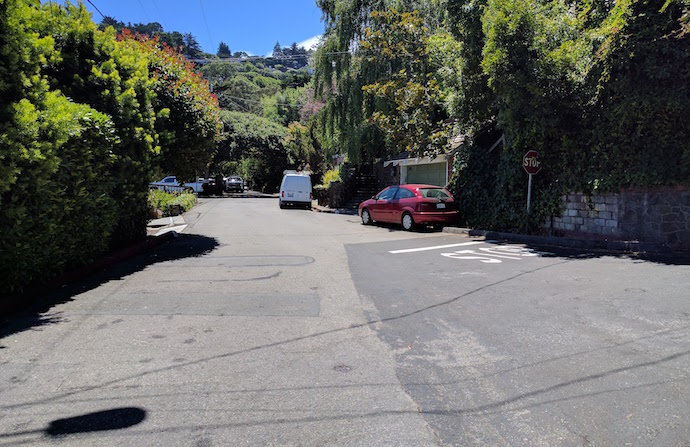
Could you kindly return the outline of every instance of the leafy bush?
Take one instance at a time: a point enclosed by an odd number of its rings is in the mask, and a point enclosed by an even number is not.
[[[97,30],[84,4],[61,6],[36,0],[0,0],[0,105],[0,261],[1,295],[19,292],[29,284],[51,278],[69,269],[81,267],[110,249],[143,239],[146,235],[148,184],[153,162],[169,161],[170,172],[190,172],[210,159],[211,148],[221,126],[216,102],[191,67],[175,57],[159,53],[148,43],[129,38],[118,41],[112,28],[102,32]],[[189,207],[189,198],[176,198],[183,207]]]
[[[322,183],[323,187],[327,188],[328,187],[329,187],[331,182],[334,182],[341,181],[340,173],[340,169],[333,169],[325,172],[323,176]]]
[[[156,189],[149,190],[148,202],[149,208],[159,209],[163,212],[163,216],[171,216],[173,207],[175,205],[179,205],[181,212],[185,212],[191,209],[196,203],[196,196],[191,193],[184,193],[167,192]]]
[[[27,284],[56,275],[65,270],[83,265],[106,250],[116,221],[116,210],[112,195],[114,180],[108,173],[114,161],[111,151],[113,145],[112,124],[106,115],[97,112],[87,106],[74,104],[59,93],[51,92],[46,94],[46,103],[35,105],[24,99],[15,105],[13,120],[0,127],[0,146],[9,149],[10,163],[17,168],[19,174],[2,195],[1,206],[3,216],[0,222],[0,276],[3,280],[2,294],[18,292]]]

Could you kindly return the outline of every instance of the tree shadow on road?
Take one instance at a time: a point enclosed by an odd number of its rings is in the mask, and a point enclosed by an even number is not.
[[[78,295],[94,289],[109,281],[118,280],[140,271],[153,264],[187,258],[204,256],[217,248],[219,244],[215,238],[189,234],[181,234],[168,242],[112,265],[68,285],[56,285],[54,289],[30,292],[13,298],[22,302],[32,303],[23,309],[7,316],[0,320],[0,340],[10,335],[47,325],[60,323],[62,319],[59,314],[47,314],[54,306],[71,301]]]
[[[539,252],[544,257],[561,258],[571,260],[585,260],[609,257],[619,259],[627,259],[637,262],[647,262],[666,265],[686,266],[690,264],[690,253],[657,253],[629,252],[598,249],[584,249],[561,247],[551,245],[534,243],[525,243],[524,246],[532,250]],[[518,242],[495,241],[494,243],[504,245],[522,245]]]

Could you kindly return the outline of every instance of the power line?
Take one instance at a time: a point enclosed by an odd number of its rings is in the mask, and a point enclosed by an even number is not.
[[[152,0],[152,4],[153,3],[156,10],[158,14],[162,19],[162,14],[160,10],[157,5],[156,1],[154,0]],[[167,23],[163,23],[164,29],[167,29]]]
[[[214,47],[214,44],[207,21],[204,9],[202,0],[200,0],[201,9],[204,21],[209,38],[211,45],[211,49],[215,48]]]
[[[226,61],[235,62],[239,62],[249,60],[262,60],[266,59],[285,60],[303,59],[307,59],[312,56],[308,54],[304,54],[302,55],[298,55],[264,56],[250,55],[239,57],[224,58],[214,59],[209,59],[199,58],[200,60],[204,60],[210,62],[222,62]],[[345,55],[343,54],[353,55],[352,53],[345,51],[340,52],[332,52],[322,53],[322,55]]]
[[[104,14],[99,10],[91,0],[87,0],[90,5],[103,17],[101,18],[105,18]],[[52,7],[52,1],[51,3],[51,9]]]
[[[141,7],[144,13],[147,18],[148,22],[150,23],[152,22],[148,14],[141,1],[142,0],[138,0]]]
[[[246,112],[249,113],[251,113],[249,109],[239,102],[233,97],[228,96],[229,99],[233,100],[234,103]]]
[[[240,100],[246,102],[262,105],[262,102],[260,101],[248,99],[234,96],[223,94],[223,97],[228,98],[235,100]],[[276,104],[280,106],[293,107],[299,108],[304,107],[304,104],[294,103],[282,103],[276,102]]]

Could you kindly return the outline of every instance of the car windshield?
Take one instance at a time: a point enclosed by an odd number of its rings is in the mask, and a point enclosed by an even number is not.
[[[444,200],[451,198],[451,197],[444,189],[440,188],[420,188],[419,191],[422,197],[427,198],[436,198]]]
[[[239,181],[243,180],[239,177],[230,177],[230,179],[228,180],[233,181]]]

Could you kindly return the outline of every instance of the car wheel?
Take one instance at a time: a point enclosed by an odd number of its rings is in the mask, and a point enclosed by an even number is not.
[[[364,208],[362,211],[361,220],[362,218],[362,224],[364,225],[368,225],[372,223],[372,220],[369,212],[368,209]]]
[[[402,219],[402,225],[404,230],[408,231],[412,230],[415,224],[411,214],[407,212],[403,214]]]
[[[280,209],[284,209],[285,207],[284,203],[281,201],[279,201],[279,207]]]

